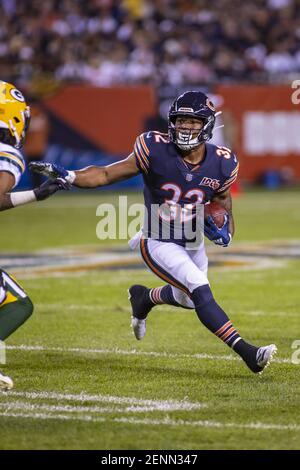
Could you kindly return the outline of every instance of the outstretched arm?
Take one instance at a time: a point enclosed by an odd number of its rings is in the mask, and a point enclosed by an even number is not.
[[[98,166],[91,166],[74,172],[75,178],[72,183],[74,185],[78,187],[85,188],[94,188],[100,186],[109,185],[113,183],[127,179],[136,175],[140,172],[136,165],[135,158],[133,154],[131,154],[125,159],[107,166],[100,167]]]
[[[10,196],[9,191],[13,188],[15,180],[13,175],[10,173],[2,171],[0,171],[0,211],[6,210],[11,208],[13,207]]]
[[[15,179],[14,175],[6,171],[0,171],[0,211],[8,210],[17,206],[22,205],[33,202],[44,200],[57,191],[61,189],[69,189],[70,185],[65,181],[61,179],[56,180],[52,181],[48,180],[38,187],[32,190],[16,192],[11,193],[15,183]]]
[[[97,166],[91,166],[75,171],[69,171],[59,165],[45,162],[31,162],[29,165],[30,169],[36,172],[51,178],[63,178],[73,185],[82,188],[95,188],[101,186],[109,185],[113,183],[127,179],[136,175],[141,171],[137,167],[134,154],[130,154],[127,158],[118,162],[103,167]]]

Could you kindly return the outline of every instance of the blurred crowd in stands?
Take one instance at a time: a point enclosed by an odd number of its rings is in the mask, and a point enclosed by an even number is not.
[[[2,79],[12,81],[23,87],[38,77],[48,75],[60,81],[105,86],[124,84],[152,84],[158,87],[207,86],[216,83],[248,82],[287,83],[300,72],[300,0],[252,0],[248,2],[240,0],[119,0],[0,0],[0,75]]]

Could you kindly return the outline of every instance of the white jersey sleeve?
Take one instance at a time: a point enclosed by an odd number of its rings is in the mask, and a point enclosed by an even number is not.
[[[16,149],[7,145],[0,144],[0,172],[3,171],[11,173],[15,177],[15,182],[14,187],[16,187],[20,181],[21,177],[25,170],[25,164],[24,159],[20,152]]]

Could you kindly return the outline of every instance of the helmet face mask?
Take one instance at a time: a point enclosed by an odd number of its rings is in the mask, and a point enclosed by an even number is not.
[[[170,140],[183,151],[189,151],[196,148],[203,143],[211,139],[213,128],[215,124],[215,117],[216,113],[213,105],[207,96],[201,92],[188,91],[177,98],[170,107],[168,118],[168,127]],[[196,120],[202,121],[203,125],[201,129],[194,129],[190,128],[181,129],[176,124],[177,117],[185,117],[195,121]]]
[[[12,85],[6,82],[0,81],[0,127],[2,138],[4,137],[3,143],[7,143],[8,145],[12,145],[16,148],[22,147],[30,121],[30,107],[26,104],[25,99],[21,92]]]
[[[185,115],[178,115],[176,119],[175,118],[175,123],[176,145],[183,150],[190,150],[200,145],[199,142],[200,133],[204,125],[203,121],[199,119],[191,118]]]

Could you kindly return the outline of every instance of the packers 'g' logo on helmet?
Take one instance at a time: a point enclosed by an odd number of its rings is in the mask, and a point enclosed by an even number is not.
[[[6,82],[0,81],[0,129],[6,129],[8,133],[8,138],[9,142],[18,149],[22,146],[30,120],[30,109],[26,102],[22,93],[13,85]]]
[[[10,91],[10,93],[13,97],[15,99],[18,101],[23,102],[25,102],[25,99],[21,92],[15,88],[12,88]]]

